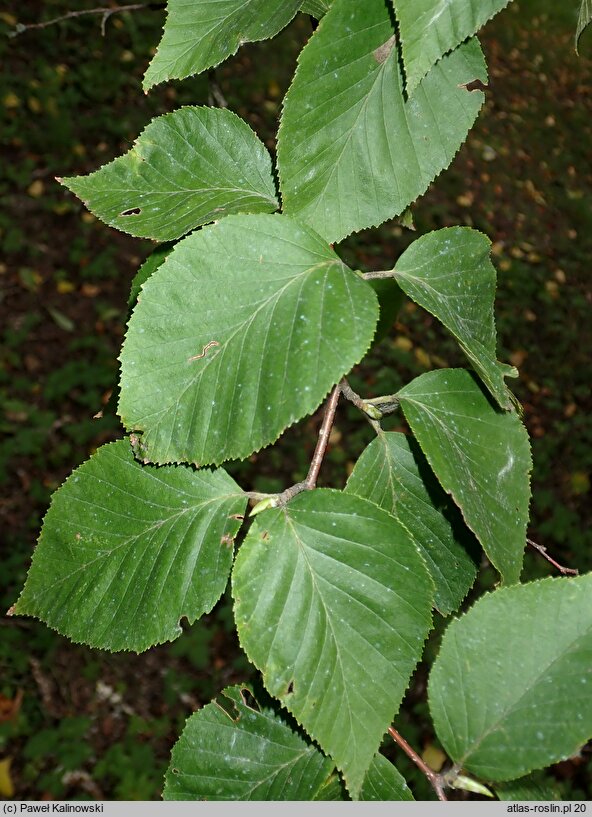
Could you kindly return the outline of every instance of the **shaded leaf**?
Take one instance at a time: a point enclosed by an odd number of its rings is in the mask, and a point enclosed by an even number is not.
[[[70,639],[104,649],[141,651],[181,635],[180,619],[185,616],[190,623],[211,610],[225,589],[232,560],[232,543],[241,523],[235,516],[245,513],[246,499],[234,481],[223,471],[196,471],[190,468],[143,466],[134,459],[128,439],[102,446],[89,460],[79,467],[53,495],[23,592],[15,605],[15,613],[36,616]]]
[[[226,109],[202,107],[184,107],[172,113],[155,118],[137,139],[132,150],[89,175],[61,179],[62,183],[78,196],[95,215],[109,225],[131,235],[163,241],[177,239],[195,228],[231,213],[273,212],[278,208],[269,153],[256,135],[242,119]]]
[[[469,554],[476,551],[474,537],[464,524],[457,509],[438,483],[415,441],[400,433],[391,432],[378,435],[363,452],[348,480],[346,491],[368,499],[399,519],[411,533],[420,548],[435,586],[435,606],[446,616],[458,607],[475,580],[476,564]]]
[[[237,557],[233,573],[235,615],[240,641],[250,660],[261,670],[267,690],[282,702],[343,772],[350,795],[356,799],[381,739],[398,708],[429,631],[433,587],[422,558],[406,529],[388,513],[366,500],[336,491],[318,490],[301,493],[284,508],[265,511],[257,517]]]
[[[274,36],[289,23],[298,10],[302,0],[190,0],[167,0],[167,16],[161,41],[144,77],[143,86],[145,91],[164,81],[189,77],[217,65],[236,52],[243,43],[260,41]]]
[[[403,291],[393,279],[370,279],[368,282],[377,295],[380,309],[380,316],[376,331],[374,342],[378,343],[389,334],[405,300],[405,295]]]
[[[159,246],[151,253],[138,270],[132,281],[128,302],[128,306],[132,307],[136,302],[142,286],[149,277],[153,274],[169,255],[174,246],[174,242],[168,242]]]
[[[163,796],[165,800],[316,800],[318,795],[331,793],[333,787],[325,788],[333,778],[334,763],[313,745],[305,742],[277,713],[259,708],[251,694],[247,697],[243,688],[236,686],[224,689],[218,699],[193,714],[188,720],[181,736],[172,750],[171,763],[166,775]]]
[[[496,409],[470,373],[460,369],[446,369],[427,373],[417,378],[398,393],[404,413],[429,463],[443,488],[450,494],[460,509],[467,524],[476,535],[493,565],[497,568],[506,584],[519,581],[526,538],[530,489],[529,474],[532,466],[528,434],[515,412],[502,412]]]
[[[495,785],[494,791],[500,801],[550,801],[563,799],[557,781],[552,777],[538,771],[524,777],[511,781]]]
[[[53,320],[58,327],[64,331],[69,332],[74,332],[76,328],[76,325],[69,317],[59,310],[51,306],[46,306],[47,310]]]
[[[592,0],[581,0],[580,10],[577,24],[575,41],[576,53],[578,53],[579,41],[584,31],[592,21]]]
[[[451,331],[500,406],[508,410],[513,406],[504,379],[505,375],[517,376],[515,368],[499,363],[496,359],[496,334],[493,310],[496,282],[496,273],[490,258],[491,243],[485,235],[468,227],[453,227],[432,232],[415,241],[399,258],[394,270],[395,279],[408,296],[435,316]]]
[[[543,579],[526,585],[504,588],[481,598],[470,611],[448,627],[430,677],[429,686],[430,709],[438,737],[451,758],[468,771],[490,780],[510,780],[568,757],[575,753],[592,735],[592,574],[576,578]]]
[[[284,212],[301,217],[329,241],[338,241],[352,232],[376,225],[403,212],[450,162],[462,144],[484,101],[484,93],[459,87],[477,78],[486,81],[486,70],[482,53],[476,39],[463,45],[435,67],[410,100],[405,100],[393,25],[387,4],[382,0],[336,0],[301,53],[294,80],[286,96],[278,140],[278,165]]]
[[[457,47],[465,40],[473,35],[490,19],[507,6],[510,0],[393,0],[396,15],[399,23],[406,77],[406,86],[408,93],[412,95],[420,82],[430,70],[443,56]]]
[[[313,230],[289,218],[278,216],[231,216],[184,239],[144,285],[141,298],[132,315],[122,353],[120,413],[127,428],[143,431],[140,452],[154,462],[186,461],[203,464],[245,457],[275,440],[286,427],[316,409],[331,387],[363,357],[371,342],[378,317],[377,299],[369,286],[343,264],[336,254]]]

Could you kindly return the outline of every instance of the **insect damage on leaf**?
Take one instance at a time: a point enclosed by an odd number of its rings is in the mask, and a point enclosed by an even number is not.
[[[397,41],[397,37],[394,33],[383,45],[374,50],[373,55],[376,61],[380,64],[384,63],[390,55]]]

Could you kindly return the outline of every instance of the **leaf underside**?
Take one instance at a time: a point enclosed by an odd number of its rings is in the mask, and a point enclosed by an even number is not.
[[[284,110],[278,136],[278,166],[284,213],[299,216],[330,242],[338,241],[351,233],[378,224],[403,212],[449,164],[462,144],[483,103],[484,93],[460,87],[478,78],[486,82],[485,61],[476,39],[464,44],[436,65],[409,100],[405,99],[393,26],[387,5],[383,0],[336,0],[299,56],[299,65],[284,102]]]
[[[370,286],[343,264],[331,248],[310,228],[284,216],[231,216],[184,239],[145,284],[132,317],[122,352],[120,413],[127,428],[142,432],[141,455],[153,462],[187,461],[202,465],[246,456],[275,440],[285,428],[315,410],[332,386],[364,356],[372,340],[379,313],[376,298]]]
[[[502,412],[494,406],[475,378],[465,369],[446,369],[423,374],[397,393],[407,420],[440,484],[450,494],[461,511],[468,527],[475,533],[487,555],[507,584],[519,581],[526,538],[530,492],[530,471],[532,466],[528,434],[515,412]]]
[[[105,445],[71,475],[55,494],[46,517],[25,586],[14,612],[37,617],[74,641],[105,649],[143,651],[153,645],[177,638],[181,633],[180,619],[185,616],[190,623],[213,608],[225,589],[232,562],[233,540],[241,523],[237,516],[244,514],[247,499],[233,480],[223,471],[197,471],[190,468],[143,466],[134,459],[128,439]]]
[[[398,708],[430,627],[433,586],[422,558],[405,528],[386,512],[366,500],[337,491],[317,490],[299,494],[285,509],[269,510],[259,514],[238,554],[233,571],[235,617],[241,645],[252,662],[261,670],[266,687],[296,718],[343,772],[350,795],[356,798],[380,741]]]
[[[406,78],[407,93],[412,94],[422,79],[440,59],[478,31],[490,19],[507,6],[510,0],[392,0],[399,25]]]
[[[422,553],[435,586],[435,606],[445,616],[458,607],[475,580],[476,564],[470,553],[477,554],[478,545],[472,533],[466,528],[456,507],[438,483],[415,441],[400,433],[389,432],[381,434],[364,450],[348,480],[345,491],[369,499],[400,520],[413,536]]]
[[[162,241],[175,240],[199,226],[233,213],[274,212],[278,208],[269,153],[257,136],[243,120],[229,110],[204,107],[183,107],[176,111],[156,118],[145,128],[130,151],[89,175],[62,179],[63,184],[81,199],[93,214],[110,226],[135,236]]]
[[[302,0],[190,0],[167,0],[167,16],[161,41],[144,77],[143,86],[145,91],[162,82],[172,79],[183,79],[215,66],[236,52],[243,43],[260,41],[274,36],[287,25],[297,12]]]
[[[432,669],[429,684],[430,709],[438,737],[452,759],[470,772],[490,780],[510,780],[573,755],[592,735],[592,574],[575,578],[546,579],[519,586],[504,588],[481,598],[467,614],[451,624],[444,635],[440,652]]]
[[[454,336],[499,405],[506,410],[512,407],[510,395],[504,381],[505,376],[517,374],[516,369],[496,361],[496,332],[493,312],[496,282],[496,273],[490,258],[491,242],[485,235],[468,227],[453,227],[432,232],[417,239],[400,257],[394,269],[395,278],[403,291],[413,300],[439,319]]]

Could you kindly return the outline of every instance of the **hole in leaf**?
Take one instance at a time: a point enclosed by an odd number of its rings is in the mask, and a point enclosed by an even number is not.
[[[222,693],[212,702],[236,724],[240,719],[240,711],[235,701],[234,701]]]
[[[259,713],[260,709],[259,704],[249,689],[243,686],[240,693],[244,703],[247,707]]]
[[[141,213],[141,208],[136,207],[124,211],[119,215],[122,216],[127,216],[140,215]]]
[[[290,682],[287,689],[287,694],[292,694],[294,691],[294,683],[295,682],[291,681]]]
[[[463,88],[470,92],[477,90],[483,91],[484,92],[490,90],[490,86],[485,84],[480,79],[476,79],[467,83],[460,84],[459,87]]]

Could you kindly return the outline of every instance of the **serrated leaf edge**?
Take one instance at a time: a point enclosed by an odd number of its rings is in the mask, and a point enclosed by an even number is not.
[[[549,576],[524,583],[504,586],[486,592],[478,598],[472,606],[458,614],[451,620],[446,629],[438,647],[436,656],[430,670],[427,685],[427,697],[431,715],[431,697],[432,671],[437,662],[441,652],[444,638],[451,628],[456,631],[460,621],[491,596],[496,595],[520,592],[523,588],[561,582],[578,582],[588,577],[592,574],[585,574],[578,576]],[[490,784],[501,783],[513,781],[546,767],[535,766],[514,776],[501,779],[489,780]],[[581,741],[576,743],[573,750],[561,759],[569,759],[582,745]],[[457,762],[462,764],[466,757]]]
[[[282,187],[282,175],[279,157],[283,141],[283,129],[286,101],[299,73],[301,57],[306,48],[314,39],[335,7],[334,3],[319,22],[316,30],[298,55],[296,68],[288,89],[282,101],[276,145],[276,169],[279,186],[280,211],[293,218],[298,218],[298,214],[285,213],[285,205]],[[392,214],[389,218],[369,224],[341,235],[327,237],[319,233],[324,240],[332,244],[339,243],[352,235],[367,229],[377,228],[384,223],[399,216],[414,205],[426,192],[434,181],[450,167],[464,145],[468,136],[468,132],[457,149],[451,157],[449,162],[429,181],[424,189],[400,211]],[[481,94],[481,104],[476,113],[474,121],[479,117],[486,100],[485,94],[480,90],[474,90],[467,93]],[[485,69],[484,78],[488,79],[488,70],[485,55],[478,38],[475,36],[466,40],[473,39],[478,43],[480,53],[483,59]],[[473,81],[476,77],[471,77],[467,82]]]
[[[196,225],[180,235],[166,238],[152,234],[139,236],[137,232],[132,232],[112,220],[106,221],[90,207],[87,199],[77,193],[70,184],[80,179],[88,180],[101,173],[108,167],[125,159],[132,154],[141,158],[137,152],[138,144],[157,121],[169,118],[174,118],[179,111],[192,110],[224,111],[223,116],[229,115],[246,127],[265,151],[266,157],[269,161],[270,179],[274,185],[274,166],[269,151],[253,128],[240,116],[227,108],[217,108],[204,105],[184,105],[172,111],[156,116],[147,124],[136,138],[128,151],[114,158],[90,173],[64,177],[55,177],[57,181],[82,202],[87,209],[102,223],[118,231],[136,238],[141,238],[161,244],[178,241],[195,230],[222,219],[212,219],[211,221]],[[280,202],[277,196],[270,198],[262,195],[260,191],[247,191],[263,201],[268,201],[275,206],[275,213],[279,208]],[[231,213],[227,215],[242,215],[250,214],[249,211]]]
[[[445,493],[450,496],[452,500],[461,513],[464,522],[467,527],[475,536],[482,548],[487,558],[503,579],[503,574],[498,566],[485,547],[480,536],[469,523],[465,516],[464,508],[458,502],[453,492],[445,488],[432,466],[427,454],[419,439],[415,437],[438,483]],[[529,444],[529,469],[527,473],[528,479],[528,506],[529,508],[532,496],[532,482],[531,477],[533,470],[532,448]],[[503,412],[505,414],[515,414],[522,426],[527,430],[515,409]],[[440,371],[470,371],[472,370],[458,369],[448,369]],[[526,534],[525,539],[523,553],[526,547]],[[410,399],[404,396],[402,400]],[[401,403],[404,412],[403,403]]]
[[[140,649],[131,646],[127,646],[115,649],[96,644],[91,641],[76,638],[64,632],[58,627],[35,613],[18,609],[26,587],[28,576],[15,604],[11,608],[11,615],[27,616],[41,622],[59,635],[68,639],[71,643],[78,644],[100,650],[112,654],[121,652],[139,654],[161,644],[171,643],[183,633],[182,628],[178,625],[177,635],[163,640],[159,640],[147,646]],[[92,453],[90,457],[73,470],[52,494],[49,506],[43,518],[41,529],[33,555],[34,559],[36,549],[41,542],[47,518],[54,504],[57,494],[84,466],[98,455],[101,450],[119,443],[123,438],[102,445]],[[209,609],[205,610],[192,620],[183,614],[180,619],[187,618],[189,624],[192,624],[204,615],[208,614],[220,600],[218,598]],[[235,494],[229,494],[219,499],[235,497],[245,497],[245,510],[247,505],[247,495],[240,491]],[[220,599],[227,588],[233,566],[233,562],[230,568],[226,584],[219,597]],[[170,467],[188,467],[186,463],[166,463]],[[153,467],[158,467],[158,464],[149,463]]]
[[[512,0],[506,0],[504,6],[491,14],[483,22],[473,33],[468,35],[460,42],[448,50],[420,76],[418,75],[414,82],[408,82],[408,76],[406,67],[405,52],[405,38],[402,33],[400,22],[396,6],[397,0],[388,0],[392,5],[393,9],[398,25],[398,33],[401,40],[401,51],[404,70],[403,80],[405,88],[410,98],[414,92],[433,67],[439,63],[443,58],[458,48],[462,43],[466,42],[473,37],[476,37],[478,33],[485,25],[506,8]]]
[[[361,787],[356,791],[352,792],[350,788],[344,771],[331,755],[327,754],[320,744],[317,738],[311,735],[295,713],[280,699],[272,695],[282,708],[286,710],[295,720],[305,733],[319,748],[322,753],[333,760],[348,792],[353,800],[358,800]],[[400,702],[389,723],[393,721],[398,713],[403,702],[406,691],[410,688],[411,682],[419,664],[429,636],[434,626],[433,616],[430,609],[429,615],[429,628],[422,643],[422,650],[411,673]],[[252,658],[242,642],[240,633],[237,627],[236,633],[241,648],[249,660],[259,671],[264,681],[265,686],[267,690],[266,674],[256,663]],[[423,555],[419,549],[415,538],[409,534],[414,546],[424,565],[426,574],[435,592],[435,585],[426,565]],[[236,600],[234,596],[234,574],[236,562],[236,558],[231,571],[231,588],[233,613],[235,617]],[[368,771],[373,758],[378,753],[382,741],[388,729],[387,724],[368,765],[364,772],[364,778]],[[351,495],[376,507],[389,516],[396,519],[393,515],[371,501],[352,493]],[[315,492],[343,494],[339,489],[326,488],[314,488]],[[277,508],[262,512],[259,518],[259,522],[264,519],[265,515],[271,511],[278,512]],[[286,513],[289,511],[289,502],[282,510]],[[405,525],[397,519],[403,528],[409,533]]]

